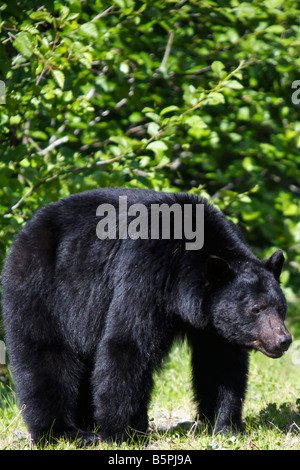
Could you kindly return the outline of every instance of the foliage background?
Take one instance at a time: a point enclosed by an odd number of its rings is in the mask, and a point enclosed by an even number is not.
[[[12,239],[39,207],[75,192],[106,186],[144,187],[163,191],[192,191],[208,197],[241,226],[249,243],[258,256],[269,256],[275,248],[283,248],[287,259],[282,279],[285,291],[292,301],[299,297],[300,279],[300,105],[292,103],[292,84],[299,76],[300,19],[298,2],[293,0],[240,1],[156,0],[97,0],[13,1],[0,4],[0,78],[5,83],[7,103],[0,105],[0,245],[2,264]]]

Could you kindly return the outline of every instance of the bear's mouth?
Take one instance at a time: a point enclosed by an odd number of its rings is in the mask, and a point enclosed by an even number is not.
[[[283,351],[279,349],[275,349],[271,350],[266,348],[264,344],[259,340],[255,340],[252,344],[254,349],[261,352],[262,353],[267,356],[274,359],[279,358],[283,355],[284,351]]]

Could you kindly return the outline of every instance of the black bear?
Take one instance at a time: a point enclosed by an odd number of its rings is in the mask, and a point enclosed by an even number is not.
[[[161,363],[176,336],[186,336],[192,349],[192,364],[194,393],[200,416],[210,421],[216,432],[242,427],[242,405],[246,390],[249,350],[256,349],[273,358],[280,357],[291,343],[291,336],[285,326],[286,300],[278,284],[284,258],[280,249],[263,262],[256,258],[235,226],[214,206],[195,195],[183,193],[161,193],[142,189],[104,188],[73,195],[42,208],[18,235],[7,258],[3,274],[3,312],[7,343],[19,404],[25,406],[24,418],[35,441],[50,433],[55,438],[61,436],[80,440],[84,446],[97,439],[124,439],[128,431],[146,433],[148,425],[147,411],[153,380],[153,372]],[[95,423],[100,432],[91,432]]]

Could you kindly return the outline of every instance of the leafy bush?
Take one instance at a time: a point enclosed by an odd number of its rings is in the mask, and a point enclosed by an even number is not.
[[[300,244],[300,139],[299,104],[292,102],[293,84],[299,77],[299,50],[300,32],[298,3],[294,0],[238,1],[207,1],[146,0],[42,1],[25,0],[1,3],[0,78],[5,82],[6,102],[0,106],[0,206],[0,240],[2,261],[14,235],[39,207],[72,193],[103,186],[143,187],[169,191],[191,191],[207,196],[244,228],[247,239],[259,256],[268,255],[276,247],[284,248],[288,261],[283,279],[288,294],[296,294],[299,288]]]

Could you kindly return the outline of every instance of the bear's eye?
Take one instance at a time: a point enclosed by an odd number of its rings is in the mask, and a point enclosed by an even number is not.
[[[256,305],[257,306],[254,306],[251,310],[252,313],[254,314],[258,314],[261,310],[261,308],[260,307]]]
[[[251,309],[251,313],[255,314],[259,314],[262,311],[266,309],[268,305],[266,301],[263,301],[258,304],[253,305],[253,307]]]

